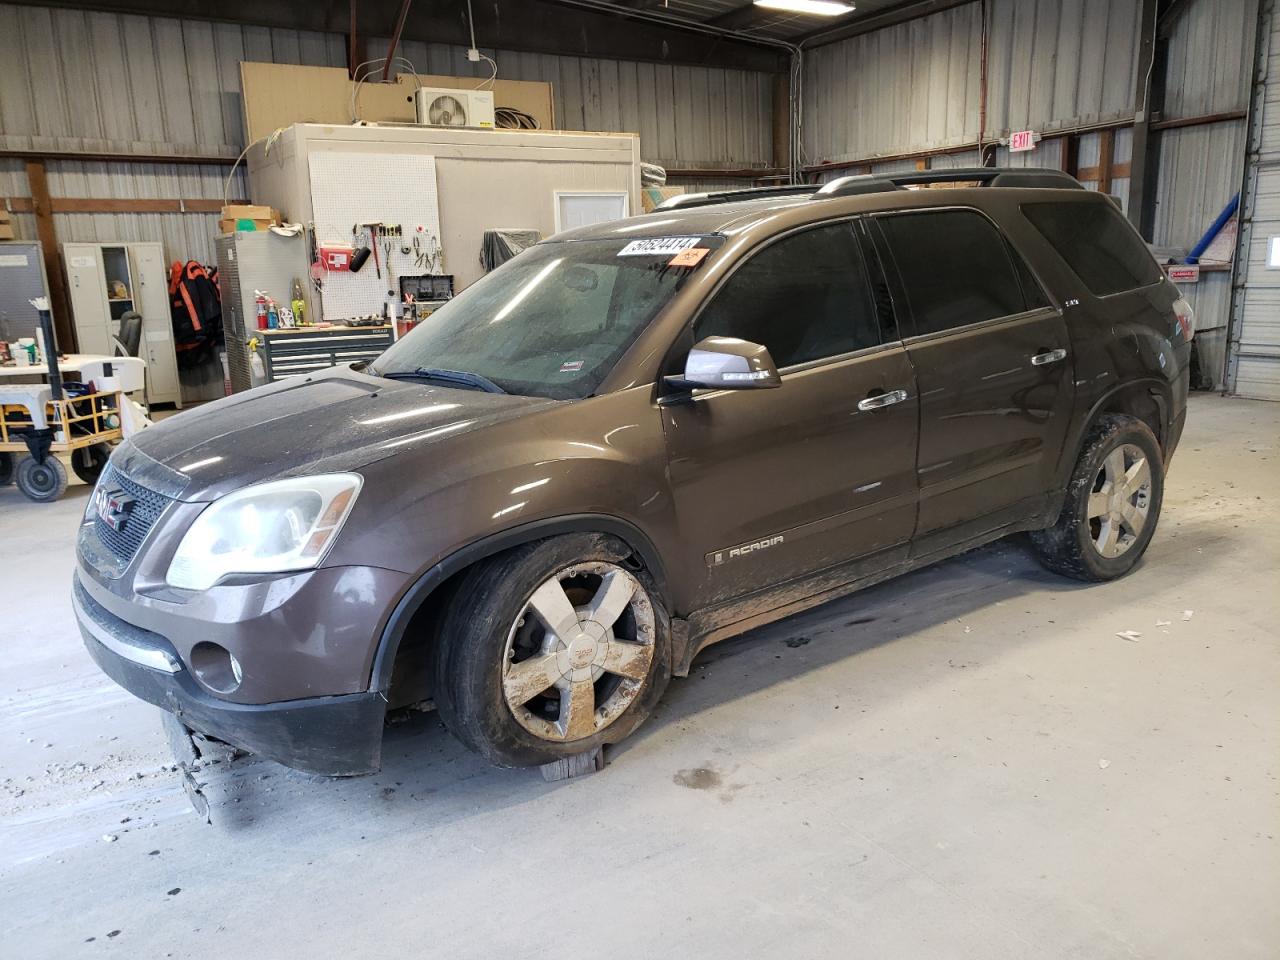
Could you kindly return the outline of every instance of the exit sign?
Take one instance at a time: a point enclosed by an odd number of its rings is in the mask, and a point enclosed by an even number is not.
[[[1029,130],[1011,133],[1009,144],[1009,148],[1011,152],[1023,152],[1035,149],[1034,132]]]

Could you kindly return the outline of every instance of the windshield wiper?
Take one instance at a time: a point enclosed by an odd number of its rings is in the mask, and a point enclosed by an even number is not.
[[[384,372],[378,375],[388,379],[417,380],[433,380],[453,385],[464,386],[496,394],[506,394],[505,390],[488,378],[472,372],[434,368],[420,367],[412,371]]]

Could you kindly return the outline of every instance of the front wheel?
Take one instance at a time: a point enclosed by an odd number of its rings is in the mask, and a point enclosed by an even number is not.
[[[30,456],[23,457],[17,464],[15,477],[18,488],[30,499],[37,502],[51,502],[57,500],[65,492],[67,485],[67,474],[65,468],[55,455],[50,454],[40,463]]]
[[[435,700],[446,727],[467,745],[500,766],[526,766],[551,762],[622,740],[644,720],[664,690],[671,671],[668,617],[646,572],[629,562],[630,551],[610,536],[584,534],[556,537],[513,550],[478,565],[466,578],[443,622],[435,659]]]
[[[1164,473],[1163,456],[1155,436],[1143,422],[1125,415],[1106,415],[1091,428],[1071,479],[1062,511],[1055,525],[1030,535],[1042,563],[1050,570],[1081,580],[1098,582],[1114,579],[1129,572],[1144,553],[1154,533],[1162,505]]]

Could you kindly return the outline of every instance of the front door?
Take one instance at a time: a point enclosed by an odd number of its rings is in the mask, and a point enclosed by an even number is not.
[[[1070,418],[1073,394],[1071,347],[1065,323],[1021,258],[988,218],[974,210],[944,209],[883,216],[876,219],[901,279],[901,299],[905,300],[906,347],[917,377],[920,396],[920,434],[918,468],[920,500],[916,553],[926,553],[948,541],[977,536],[1040,511],[1055,482],[1055,473]]]
[[[712,335],[736,337],[765,345],[781,371],[782,385],[775,389],[700,392],[682,402],[664,403],[662,412],[676,512],[686,543],[685,570],[696,579],[694,606],[705,607],[877,553],[887,563],[895,553],[904,556],[915,518],[916,389],[905,349],[874,308],[853,222],[843,221],[788,234],[752,256],[732,274],[695,319],[690,343]]]

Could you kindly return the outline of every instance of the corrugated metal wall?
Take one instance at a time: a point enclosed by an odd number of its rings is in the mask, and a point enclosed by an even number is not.
[[[242,60],[344,67],[345,49],[341,35],[205,22],[0,4],[0,148],[234,156],[240,152],[243,126],[238,63]],[[644,157],[672,167],[771,166],[772,125],[771,76],[755,72],[488,51],[499,63],[501,77],[552,82],[558,126],[567,129],[640,132]],[[221,167],[50,161],[49,188],[54,197],[222,199],[225,168]],[[216,214],[55,214],[60,241],[160,239],[169,257],[212,261]],[[408,41],[401,49],[420,73],[487,76],[487,65],[468,63],[464,48]],[[23,197],[30,195],[22,162],[0,159],[0,196]],[[20,213],[14,218],[21,237],[34,237],[34,217]],[[238,174],[229,191],[233,198],[244,197],[243,180]],[[385,50],[386,41],[373,40],[370,49]]]
[[[981,4],[973,2],[930,16],[815,49],[806,55],[804,147],[808,163],[927,151],[977,141],[979,134],[981,27]],[[987,138],[997,138],[1013,130],[1032,129],[1043,132],[1132,117],[1136,72],[1138,4],[1135,0],[989,0]]]

